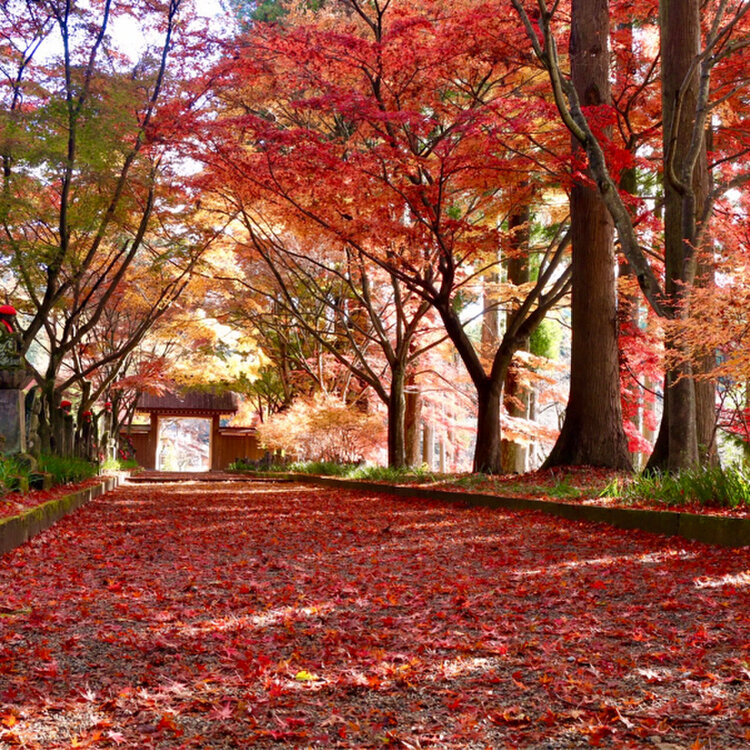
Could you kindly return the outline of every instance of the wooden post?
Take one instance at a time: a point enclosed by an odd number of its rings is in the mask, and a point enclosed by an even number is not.
[[[434,429],[429,425],[425,423],[423,427],[423,463],[426,464],[429,469],[432,469],[434,461]]]
[[[220,414],[214,414],[212,420],[211,435],[209,445],[209,466],[211,470],[220,470],[224,468],[220,464],[222,460],[222,452],[219,444],[221,439],[219,434],[220,424]]]
[[[144,456],[145,468],[150,469],[157,469],[157,460],[159,420],[158,416],[156,412],[150,412],[150,425],[148,445],[148,455]]]

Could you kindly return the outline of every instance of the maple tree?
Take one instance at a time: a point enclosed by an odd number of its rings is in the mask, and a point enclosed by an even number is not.
[[[206,235],[196,223],[170,149],[179,131],[177,116],[182,106],[178,76],[169,76],[173,58],[189,54],[184,44],[190,16],[188,4],[175,0],[154,5],[105,0],[83,8],[69,1],[38,4],[15,2],[3,4],[3,44],[2,193],[0,200],[1,242],[5,292],[21,312],[22,353],[28,353],[44,398],[40,419],[43,444],[48,449],[58,442],[61,425],[58,405],[64,388],[76,387],[81,393],[80,413],[90,410],[92,391],[87,379],[98,369],[129,354],[152,324],[180,294],[194,264],[207,245]],[[95,356],[103,323],[128,303],[140,322],[120,330],[118,344],[101,358]],[[143,46],[132,59],[117,44],[117,24],[138,15],[144,34]],[[145,302],[131,292],[136,284]]]
[[[282,27],[254,25],[252,33],[216,72],[214,82],[223,117],[208,123],[209,152],[202,154],[222,189],[275,205],[279,223],[289,214],[332,243],[347,245],[400,280],[436,309],[477,390],[478,416],[475,469],[498,472],[501,468],[500,417],[503,385],[514,354],[551,308],[566,297],[569,277],[565,262],[568,240],[564,230],[537,253],[539,272],[527,286],[507,285],[501,304],[506,310],[506,329],[487,363],[466,329],[466,307],[478,297],[476,286],[483,274],[499,262],[496,251],[505,217],[525,196],[517,185],[528,179],[533,159],[542,158],[526,135],[518,132],[519,111],[530,103],[518,98],[507,59],[514,29],[478,3],[451,9],[408,4],[391,7],[348,2],[340,4],[341,12],[299,14]],[[466,34],[467,24],[476,29],[476,35]],[[446,55],[445,44],[457,45]]]
[[[383,421],[378,413],[367,413],[333,395],[318,392],[311,397],[300,397],[286,410],[272,416],[258,428],[259,441],[263,447],[271,451],[277,451],[301,461],[324,461],[349,464],[376,459],[378,450],[383,442]]]
[[[238,211],[251,245],[249,250],[239,241],[240,263],[245,276],[225,277],[218,270],[214,277],[240,286],[242,293],[229,305],[236,320],[247,317],[246,308],[254,309],[259,298],[266,297],[267,304],[255,326],[259,333],[273,331],[276,348],[283,342],[285,357],[296,340],[298,350],[309,347],[311,340],[318,343],[327,363],[323,367],[321,355],[312,361],[304,356],[297,358],[297,368],[303,368],[323,392],[339,392],[346,401],[346,391],[352,392],[352,401],[358,401],[357,393],[364,385],[372,390],[386,407],[388,416],[388,464],[401,467],[406,464],[406,383],[421,356],[441,339],[429,334],[428,304],[406,288],[398,277],[371,265],[361,253],[349,246],[338,249],[305,242],[291,235],[288,228],[284,234],[269,227],[258,204],[250,208],[242,204]],[[333,388],[327,380],[340,370],[349,375],[348,381]],[[228,198],[230,210],[236,210],[237,198]],[[288,329],[290,321],[297,334],[293,337]]]

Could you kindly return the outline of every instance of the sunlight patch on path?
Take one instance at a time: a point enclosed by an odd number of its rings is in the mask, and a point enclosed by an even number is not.
[[[650,565],[678,559],[683,560],[693,559],[698,555],[682,550],[666,550],[661,552],[642,554],[622,555],[580,559],[551,564],[542,568],[532,569],[517,569],[512,572],[516,577],[523,577],[549,574],[549,572],[598,566],[608,567],[625,562],[632,562]]]
[[[728,574],[717,577],[711,577],[707,576],[694,579],[694,584],[696,588],[716,588],[724,586],[745,587],[750,586],[750,570],[746,570],[735,574]]]
[[[184,625],[180,627],[181,633],[189,637],[196,637],[207,633],[218,632],[238,631],[248,628],[264,628],[288,621],[296,621],[310,618],[321,617],[333,611],[336,607],[333,603],[323,603],[318,605],[302,607],[285,607],[268,611],[258,614],[237,616],[235,615],[203,621],[192,625]]]

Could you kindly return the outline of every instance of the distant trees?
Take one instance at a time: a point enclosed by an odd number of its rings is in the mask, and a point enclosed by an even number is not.
[[[326,361],[324,377],[304,355],[296,358],[297,367],[306,369],[323,393],[329,391],[328,378],[339,369],[349,381],[347,386],[337,388],[346,400],[354,401],[363,385],[368,387],[386,406],[388,427],[388,461],[391,466],[401,467],[406,464],[405,395],[406,382],[421,355],[441,339],[430,332],[427,303],[406,288],[398,277],[368,263],[361,253],[348,245],[338,250],[316,243],[306,243],[271,230],[256,213],[244,208],[239,214],[251,243],[251,252],[240,260],[245,275],[229,279],[245,292],[237,298],[239,305],[230,305],[236,319],[245,316],[245,295],[265,296],[268,302],[265,325],[256,322],[257,330],[273,331],[279,345],[284,338],[288,356],[293,337],[279,328],[285,319],[290,321],[301,340],[318,345]],[[260,263],[264,271],[258,274]]]

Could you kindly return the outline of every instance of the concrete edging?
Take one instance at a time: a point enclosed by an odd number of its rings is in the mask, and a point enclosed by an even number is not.
[[[732,518],[675,511],[617,508],[550,501],[430,489],[418,486],[386,485],[370,482],[308,475],[288,474],[281,476],[305,483],[327,486],[378,492],[400,496],[460,503],[468,506],[537,511],[570,520],[605,523],[620,529],[639,530],[671,536],[676,536],[717,546],[741,547],[750,545],[750,518]]]
[[[115,488],[118,484],[118,477],[105,477],[99,484],[46,502],[41,505],[26,509],[17,515],[0,519],[0,555],[9,552],[23,544],[34,536],[50,527],[61,518],[93,499]]]

